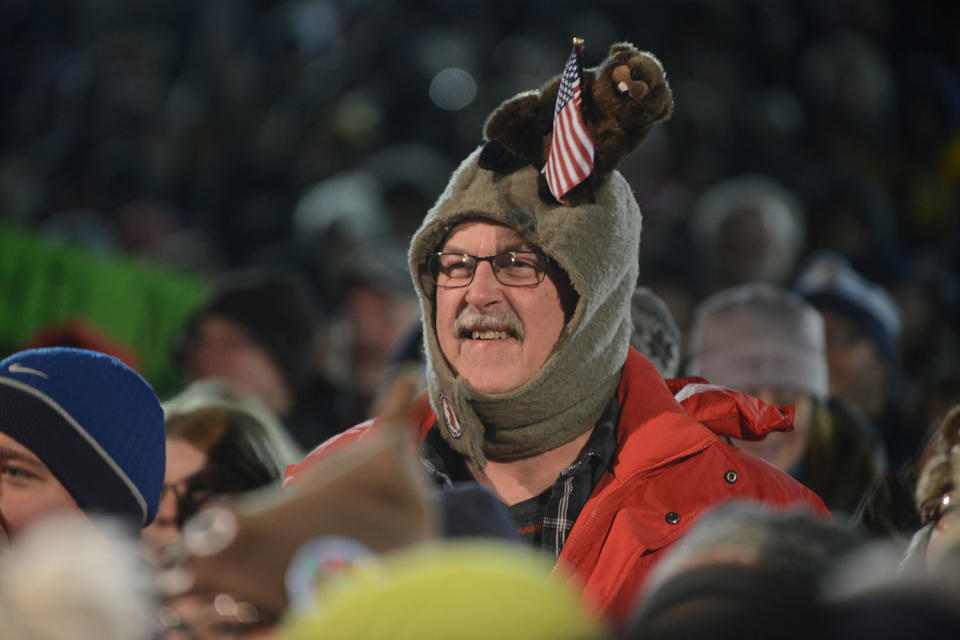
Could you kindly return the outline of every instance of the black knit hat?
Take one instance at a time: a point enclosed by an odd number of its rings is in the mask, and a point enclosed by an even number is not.
[[[255,341],[271,355],[293,389],[299,388],[312,369],[316,334],[320,313],[309,284],[297,272],[279,269],[249,269],[225,275],[216,282],[207,300],[187,321],[176,346],[176,359],[183,367],[195,345],[196,332],[202,319],[211,316],[222,316],[244,327]]]

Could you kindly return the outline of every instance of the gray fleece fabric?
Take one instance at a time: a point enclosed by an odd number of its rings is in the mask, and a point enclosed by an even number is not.
[[[538,197],[537,170],[532,165],[504,175],[478,167],[479,148],[464,160],[412,239],[409,255],[410,268],[421,304],[427,360],[427,379],[432,407],[440,423],[442,436],[456,450],[482,470],[488,457],[501,460],[533,456],[568,442],[594,426],[618,384],[619,374],[627,355],[632,328],[630,302],[637,279],[642,216],[628,183],[615,171],[595,190],[595,202],[572,207],[546,203]],[[481,393],[451,371],[440,349],[435,326],[434,287],[425,263],[458,223],[480,217],[510,226],[549,256],[566,272],[579,297],[574,313],[553,352],[536,375],[518,388],[499,394]],[[447,415],[442,398],[448,399],[460,428]]]

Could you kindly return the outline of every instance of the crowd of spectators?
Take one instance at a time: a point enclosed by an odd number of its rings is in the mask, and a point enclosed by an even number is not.
[[[638,289],[633,298],[634,344],[667,379],[694,374],[781,406],[795,405],[794,432],[739,445],[813,488],[838,520],[830,524],[799,514],[776,516],[736,506],[707,518],[656,574],[650,594],[617,637],[654,637],[721,629],[740,634],[746,593],[758,594],[765,615],[777,610],[772,588],[790,576],[795,634],[852,628],[870,638],[863,620],[890,607],[928,622],[957,625],[951,569],[956,555],[957,408],[960,393],[960,9],[935,2],[876,2],[668,0],[644,3],[315,0],[289,1],[11,1],[0,7],[0,221],[101,254],[122,255],[202,278],[212,285],[169,349],[186,391],[166,403],[167,470],[148,544],[190,543],[188,519],[208,500],[279,483],[283,467],[324,440],[396,404],[390,382],[425,385],[418,307],[406,260],[408,242],[459,161],[480,143],[484,118],[501,101],[559,74],[573,35],[585,38],[584,64],[599,64],[611,43],[626,39],[660,57],[672,88],[676,109],[620,167],[644,214]],[[364,510],[364,501],[342,506],[341,471],[376,497],[391,492],[409,502],[409,539],[370,543],[380,521],[361,518],[355,535],[378,552],[436,537],[445,506],[416,483],[403,484],[408,462],[394,445],[373,444],[338,463],[262,510],[236,511],[234,538],[265,551],[254,567],[211,551],[209,575],[268,589],[293,562],[277,560],[344,510]],[[320,637],[320,628],[350,634],[367,601],[351,600],[349,579],[319,596],[338,604],[311,616],[287,618],[287,637]],[[438,555],[422,564],[401,559],[377,574],[352,576],[381,605],[416,579],[423,589],[439,589]],[[175,599],[157,613],[168,636],[226,615]],[[447,549],[449,561],[512,593],[520,574],[489,567],[475,566],[488,548]],[[568,623],[547,591],[552,610],[530,609],[582,639],[606,632],[574,611]],[[25,629],[44,617],[9,599],[18,590],[0,576],[0,608],[21,612]],[[875,564],[889,573],[866,581],[872,556],[857,557],[871,537],[894,543]],[[169,560],[155,550],[160,589],[172,593]],[[378,621],[395,630],[412,621],[387,609]],[[252,620],[273,627],[289,602]],[[946,595],[926,612],[911,608],[940,589]],[[97,348],[88,338],[72,335],[70,346]],[[304,519],[306,500],[324,505]],[[753,617],[749,629],[778,620]]]
[[[956,389],[949,372],[956,361],[957,182],[960,178],[960,93],[955,8],[930,2],[716,2],[701,0],[631,4],[428,2],[79,2],[12,2],[0,9],[0,150],[0,214],[6,220],[103,250],[138,255],[180,269],[207,274],[263,263],[291,263],[307,274],[333,327],[363,323],[346,313],[350,293],[362,283],[389,302],[407,295],[402,257],[406,239],[440,190],[455,161],[480,142],[481,121],[499,101],[559,73],[572,34],[586,38],[585,65],[599,63],[611,41],[629,40],[656,53],[668,68],[677,103],[673,118],[622,167],[644,211],[643,282],[666,300],[681,329],[689,328],[691,306],[714,289],[734,283],[737,268],[787,281],[800,258],[817,249],[833,249],[845,255],[862,274],[890,289],[903,311],[902,359],[908,398],[927,421],[935,417],[925,403],[926,389]],[[712,186],[745,173],[776,184],[793,203],[793,224],[766,234],[728,231],[731,245],[695,253],[683,249],[708,246],[719,225],[695,223]],[[749,263],[751,244],[766,245],[782,264]],[[751,193],[760,182],[746,180],[736,187]]]

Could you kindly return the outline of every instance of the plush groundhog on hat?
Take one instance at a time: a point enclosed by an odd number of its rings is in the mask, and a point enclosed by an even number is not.
[[[630,43],[622,42],[611,46],[608,57],[595,67],[583,70],[581,83],[582,91],[581,113],[594,145],[594,166],[591,176],[567,195],[571,202],[591,201],[594,190],[616,167],[619,161],[641,143],[654,124],[669,117],[673,108],[673,98],[661,63],[653,54],[639,50]],[[546,163],[553,135],[554,113],[561,79],[558,75],[540,89],[522,93],[505,102],[490,115],[484,127],[485,146],[479,161],[481,167],[502,173],[509,173],[529,163],[540,170]],[[545,199],[552,201],[548,191],[541,187],[540,192]]]

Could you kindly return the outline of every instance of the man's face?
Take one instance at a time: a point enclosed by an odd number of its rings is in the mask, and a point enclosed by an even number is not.
[[[0,432],[0,545],[5,546],[27,527],[32,522],[42,516],[64,511],[83,512],[74,499],[46,466],[34,453],[6,434]]]
[[[562,332],[566,321],[556,274],[548,267],[546,279],[536,287],[512,287],[501,284],[495,277],[490,262],[478,262],[473,280],[468,286],[460,288],[436,288],[436,328],[441,349],[452,370],[481,392],[490,393],[506,392],[523,384],[536,374],[549,356]],[[458,224],[449,235],[441,250],[483,257],[514,250],[529,250],[533,249],[518,232],[509,227],[488,221],[476,220]]]

